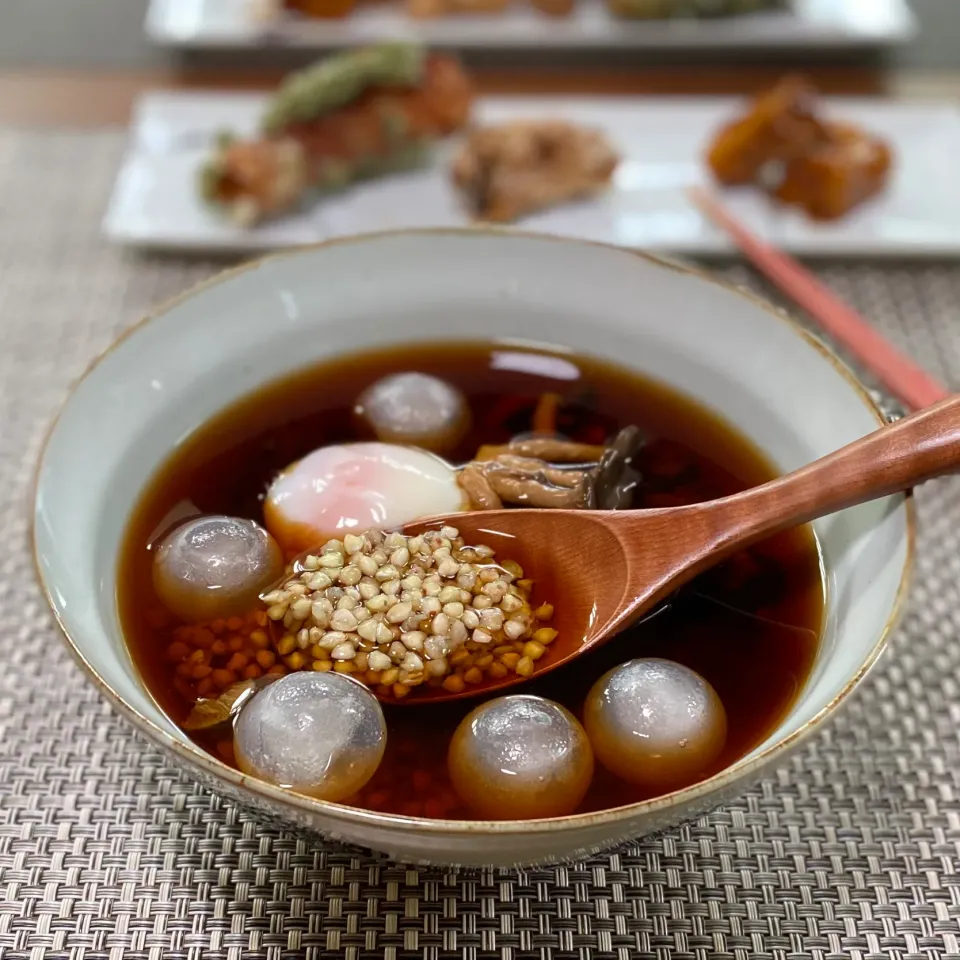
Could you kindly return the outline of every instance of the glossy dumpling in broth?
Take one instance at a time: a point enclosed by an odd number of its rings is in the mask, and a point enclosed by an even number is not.
[[[450,453],[465,436],[470,426],[470,411],[465,398],[459,390],[438,377],[416,372],[403,372],[386,376],[377,381],[362,394],[355,405],[354,412],[358,419],[382,441],[419,447],[441,454]]]
[[[256,604],[259,592],[279,578],[283,571],[283,558],[277,542],[263,527],[251,520],[223,515],[192,517],[171,530],[153,550],[152,580],[158,597],[168,609],[183,620],[199,622],[243,614]]]

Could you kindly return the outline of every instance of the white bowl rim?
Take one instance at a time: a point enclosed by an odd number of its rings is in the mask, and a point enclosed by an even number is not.
[[[822,355],[849,384],[882,427],[887,421],[881,409],[852,369],[822,340],[782,310],[750,290],[717,277],[710,272],[660,255],[607,243],[491,226],[421,228],[374,231],[307,244],[252,259],[225,269],[161,303],[121,333],[75,378],[47,429],[34,470],[30,534],[34,570],[45,599],[68,650],[87,677],[112,706],[148,740],[214,779],[225,780],[240,792],[247,791],[266,801],[359,826],[409,828],[432,834],[449,835],[530,834],[603,825],[690,802],[720,790],[766,766],[772,760],[787,753],[821,727],[860,684],[878,660],[901,617],[909,588],[915,556],[916,514],[912,493],[904,493],[907,527],[906,557],[891,613],[859,669],[836,696],[802,726],[749,759],[741,759],[703,781],[654,798],[597,811],[550,818],[506,821],[433,819],[383,813],[308,797],[247,775],[221,761],[192,742],[178,740],[124,700],[85,657],[60,616],[39,560],[36,526],[40,477],[50,439],[78,387],[104,360],[130,336],[193,296],[270,262],[328,248],[412,235],[454,238],[484,233],[568,245],[580,245],[631,254],[652,264],[712,283],[753,302],[778,322],[787,324],[800,338]]]

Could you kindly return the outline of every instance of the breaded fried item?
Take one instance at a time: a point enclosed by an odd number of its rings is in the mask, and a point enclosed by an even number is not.
[[[551,17],[560,18],[568,16],[573,12],[576,0],[530,0],[532,6],[541,12]]]
[[[509,0],[407,0],[406,9],[410,16],[419,19],[432,19],[457,14],[472,14],[485,15],[502,13],[508,5]]]
[[[297,12],[309,17],[322,19],[343,17],[350,13],[355,4],[355,0],[282,0],[282,4],[285,9]]]
[[[831,123],[826,125],[827,139],[810,149],[805,155],[793,158],[785,163],[783,180],[773,193],[783,203],[799,206],[815,219],[832,220],[842,217],[859,204],[880,192],[886,185],[892,165],[892,153],[885,141],[851,124]]]
[[[407,0],[406,9],[410,16],[419,19],[433,19],[447,16],[466,15],[494,15],[503,13],[510,4],[510,0]],[[573,10],[576,0],[529,0],[531,6],[550,17],[567,17]]]
[[[310,191],[338,189],[357,179],[405,167],[422,159],[425,145],[466,125],[473,100],[473,86],[455,59],[435,54],[414,62],[408,57],[389,61],[350,54],[335,60],[333,69],[316,68],[287,82],[265,116],[265,134],[257,139],[224,141],[202,172],[202,195],[244,226],[294,209]],[[405,73],[389,75],[385,67],[399,65]]]
[[[535,211],[599,192],[608,186],[619,158],[601,132],[562,121],[543,120],[539,121],[517,121],[473,131],[454,160],[451,172],[453,182],[464,197],[473,216],[486,221],[508,222]]]
[[[650,20],[678,18],[715,18],[741,15],[763,9],[779,7],[785,5],[785,0],[607,0],[608,7],[614,15],[626,18]]]

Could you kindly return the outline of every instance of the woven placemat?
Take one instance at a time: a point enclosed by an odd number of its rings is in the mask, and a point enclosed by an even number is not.
[[[124,143],[120,132],[76,133],[0,131],[0,525],[7,545],[0,557],[0,946],[1,960],[50,958],[433,957],[690,957],[960,957],[960,587],[960,483],[927,484],[917,495],[921,525],[918,571],[910,609],[887,655],[846,711],[766,782],[697,823],[572,866],[524,871],[409,869],[359,851],[281,833],[184,779],[151,747],[134,736],[85,681],[57,638],[33,578],[27,550],[29,484],[43,431],[71,380],[123,328],[155,304],[216,270],[214,263],[143,259],[110,249],[98,237],[98,223]],[[960,266],[831,265],[822,274],[843,295],[936,375],[960,384]],[[732,279],[758,284],[745,268],[726,269]]]

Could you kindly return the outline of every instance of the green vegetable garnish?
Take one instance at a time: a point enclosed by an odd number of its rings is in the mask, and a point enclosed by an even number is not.
[[[374,86],[410,87],[418,84],[422,76],[424,54],[420,46],[390,43],[333,56],[288,77],[268,106],[261,125],[266,132],[275,132],[292,123],[310,121],[350,103],[367,89]]]

